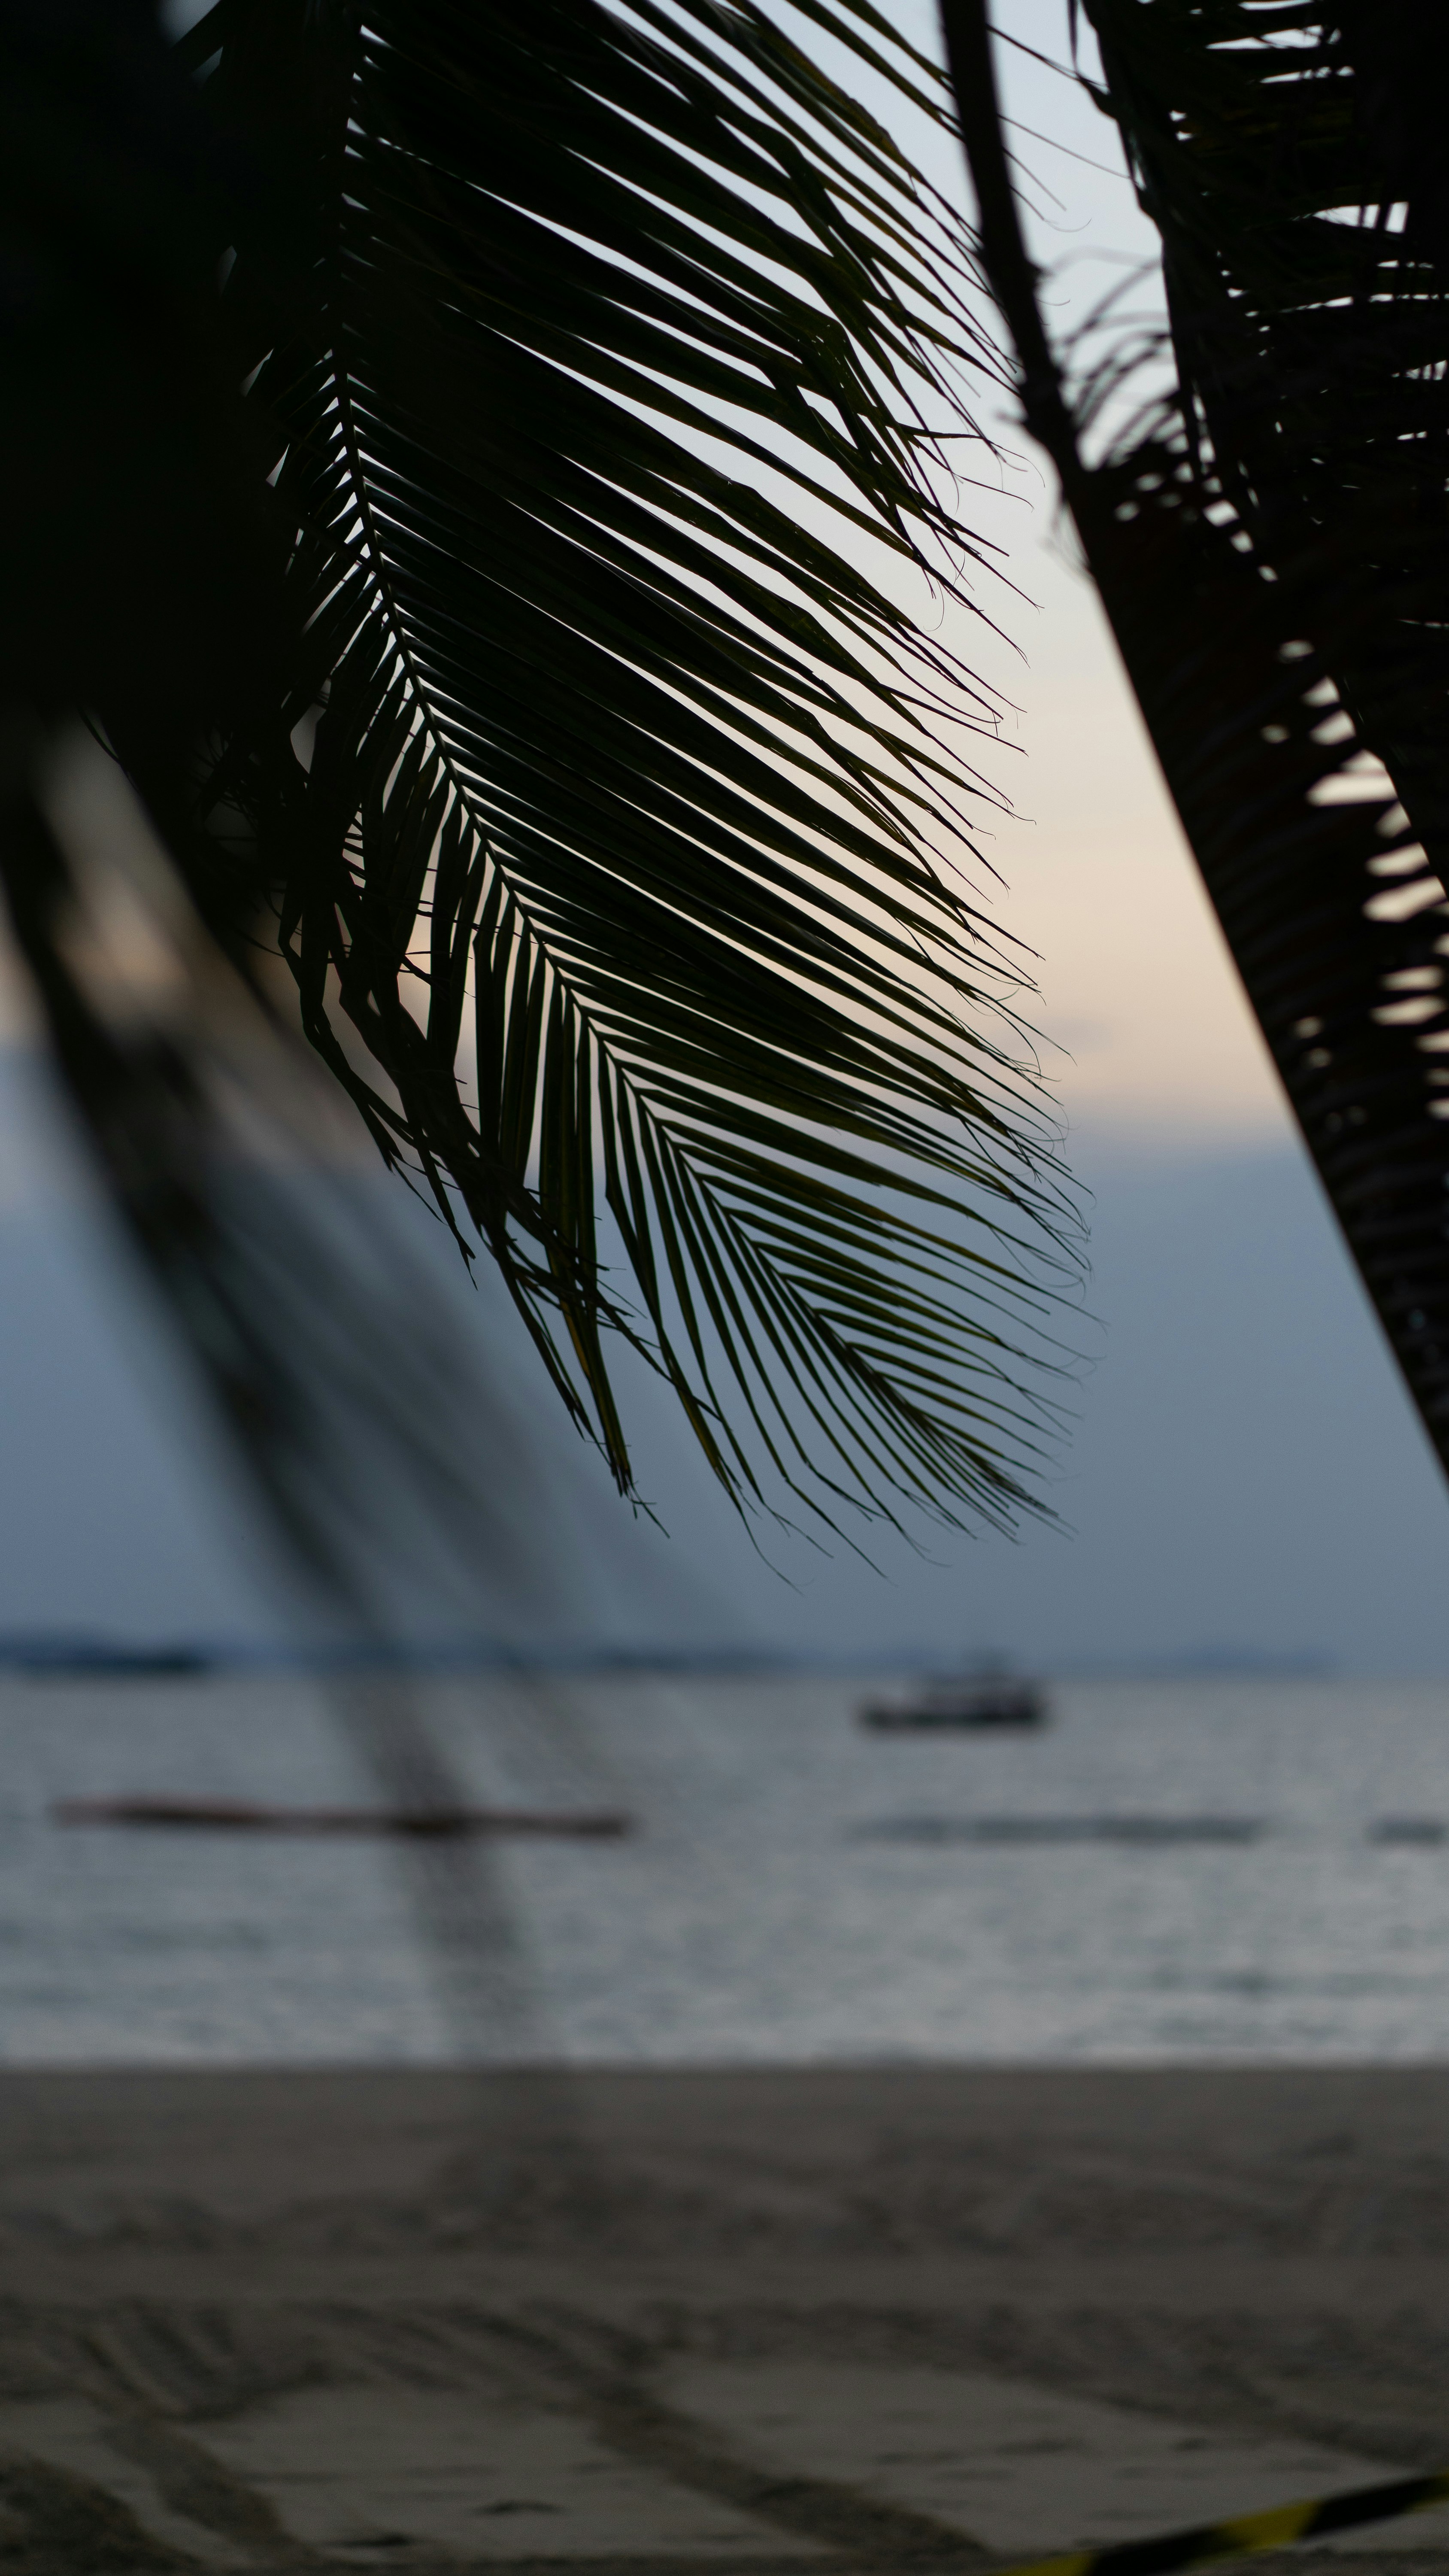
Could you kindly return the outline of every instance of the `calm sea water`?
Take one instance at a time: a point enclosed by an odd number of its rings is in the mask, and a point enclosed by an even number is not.
[[[436,2061],[450,2057],[742,2062],[906,2056],[1036,2060],[1420,2058],[1449,2054],[1449,1684],[1146,1682],[1057,1685],[1054,1725],[1038,1737],[871,1738],[853,1722],[857,1688],[824,1680],[449,1680],[398,1693],[253,1680],[0,1683],[0,2055],[9,2062]],[[638,1829],[624,1842],[414,1846],[58,1825],[55,1799],[145,1792],[355,1805],[442,1784],[477,1801],[629,1809]]]

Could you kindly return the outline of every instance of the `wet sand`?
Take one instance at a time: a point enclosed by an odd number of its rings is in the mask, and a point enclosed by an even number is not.
[[[894,2067],[743,2072],[7,2073],[0,2080],[0,2576],[136,2576],[169,2568],[688,2571],[695,2576],[985,2568],[1028,2554],[1132,2537],[1449,2461],[1449,2069],[1040,2071]],[[1449,2570],[1449,2509],[1281,2560]]]

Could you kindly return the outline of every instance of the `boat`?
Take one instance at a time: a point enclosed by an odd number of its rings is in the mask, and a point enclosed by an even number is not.
[[[1048,1702],[1041,1686],[1029,1680],[995,1673],[939,1679],[898,1697],[865,1703],[859,1711],[861,1725],[879,1732],[930,1732],[1041,1728],[1048,1720]]]

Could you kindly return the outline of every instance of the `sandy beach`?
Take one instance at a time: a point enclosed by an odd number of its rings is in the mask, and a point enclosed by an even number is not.
[[[183,2568],[630,2569],[766,2576],[797,2570],[982,2569],[1025,2554],[1138,2536],[1449,2460],[1449,2070],[1042,2071],[896,2067],[789,2071],[9,2073],[0,2083],[0,2568],[6,2576],[111,2576]],[[1367,2566],[1449,2568],[1449,2510],[1292,2555],[1299,2568],[1346,2552]]]

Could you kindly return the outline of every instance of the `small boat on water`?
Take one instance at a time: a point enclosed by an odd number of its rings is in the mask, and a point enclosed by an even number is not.
[[[933,1681],[897,1697],[864,1703],[859,1713],[862,1725],[875,1732],[927,1732],[1041,1728],[1049,1719],[1045,1692],[1035,1682],[998,1673],[982,1673],[971,1676]]]

